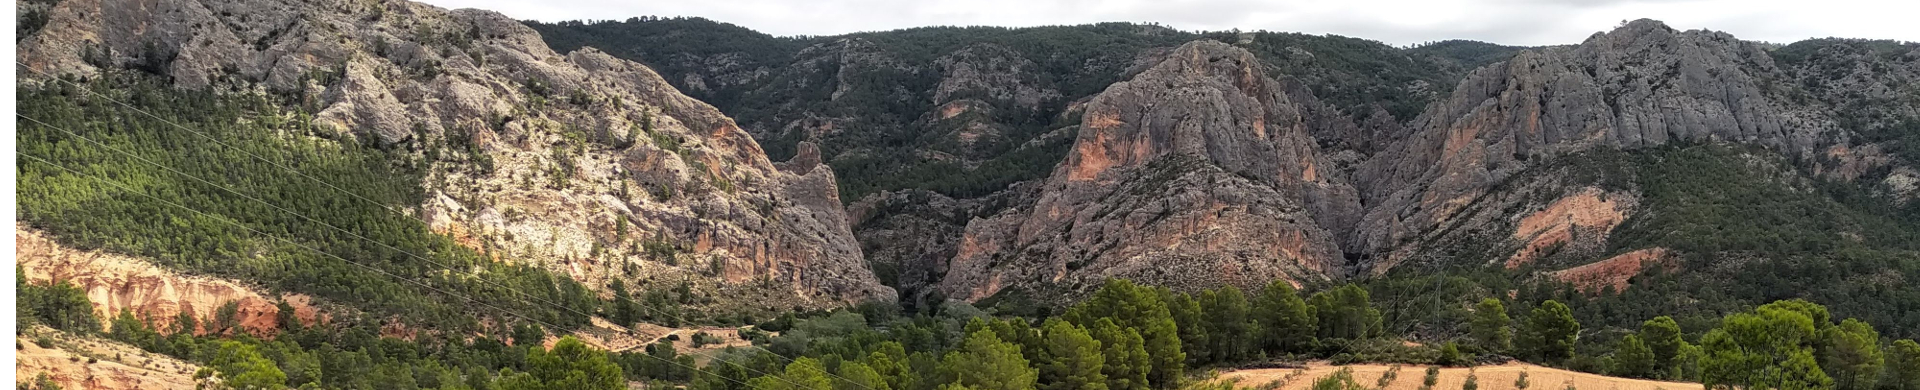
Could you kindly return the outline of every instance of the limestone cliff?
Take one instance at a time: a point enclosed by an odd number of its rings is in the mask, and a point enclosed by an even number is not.
[[[1183,45],[1127,81],[1114,84],[1086,104],[1074,147],[1044,184],[1035,203],[970,223],[940,287],[951,297],[980,300],[1011,286],[1072,295],[1098,285],[1105,278],[1122,277],[1184,289],[1231,283],[1248,287],[1276,279],[1301,281],[1336,275],[1343,262],[1335,234],[1358,209],[1354,190],[1339,176],[1321,170],[1328,164],[1309,135],[1319,123],[1306,114],[1317,103],[1309,96],[1289,95],[1281,82],[1270,78],[1251,53],[1216,41],[1197,41]]]
[[[430,226],[500,260],[541,265],[597,287],[619,278],[638,288],[666,288],[665,283],[691,282],[713,304],[759,309],[836,306],[867,299],[892,300],[893,291],[877,282],[865,267],[841,206],[832,170],[816,163],[776,167],[751,137],[713,107],[681,94],[649,68],[587,48],[562,55],[549,49],[532,29],[493,11],[443,9],[406,1],[70,0],[51,8],[47,25],[19,43],[23,79],[43,79],[45,74],[90,76],[103,67],[138,69],[171,79],[180,88],[285,96],[314,110],[314,123],[335,129],[340,142],[360,142],[388,149],[404,163],[427,166],[424,205],[390,205],[417,215]]]

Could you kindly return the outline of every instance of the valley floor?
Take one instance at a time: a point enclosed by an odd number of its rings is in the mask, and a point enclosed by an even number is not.
[[[1515,382],[1523,371],[1528,375],[1529,389],[1554,390],[1574,389],[1583,390],[1696,390],[1702,388],[1698,383],[1670,382],[1603,376],[1515,362],[1502,365],[1467,368],[1442,368],[1439,373],[1439,380],[1434,389],[1461,389],[1470,370],[1476,375],[1479,389],[1492,390],[1517,389]],[[1255,389],[1276,381],[1284,382],[1276,390],[1294,390],[1311,389],[1314,380],[1330,375],[1343,368],[1351,368],[1355,381],[1368,388],[1374,388],[1378,380],[1394,366],[1373,364],[1339,366],[1316,361],[1304,369],[1296,368],[1254,369],[1226,371],[1220,374],[1220,379],[1237,380],[1238,387]],[[1381,390],[1416,390],[1421,387],[1427,366],[1407,365],[1401,367],[1394,380]]]

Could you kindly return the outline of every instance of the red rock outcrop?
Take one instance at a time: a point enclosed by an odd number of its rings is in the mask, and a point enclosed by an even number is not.
[[[1621,254],[1589,264],[1552,272],[1550,276],[1562,282],[1573,284],[1579,291],[1591,294],[1597,294],[1610,287],[1616,292],[1625,291],[1629,286],[1630,279],[1640,274],[1649,266],[1663,266],[1671,271],[1676,265],[1669,256],[1668,249],[1657,247],[1638,250]]]
[[[1575,194],[1557,199],[1544,209],[1527,215],[1521,219],[1515,228],[1512,238],[1525,243],[1520,250],[1507,259],[1505,266],[1511,270],[1532,261],[1546,251],[1574,240],[1577,231],[1591,232],[1598,236],[1588,241],[1603,242],[1605,235],[1626,219],[1628,210],[1617,198],[1608,198],[1606,193],[1597,188],[1588,187]]]

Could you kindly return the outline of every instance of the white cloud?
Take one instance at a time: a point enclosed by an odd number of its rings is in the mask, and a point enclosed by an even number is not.
[[[1920,10],[1913,1],[1825,0],[1814,2],[1774,0],[1303,0],[1274,1],[1246,0],[982,0],[960,1],[823,0],[803,1],[761,0],[631,1],[609,0],[423,0],[442,7],[493,9],[515,18],[551,21],[582,19],[623,19],[633,16],[696,16],[732,23],[776,35],[826,35],[936,25],[972,25],[1021,26],[1075,24],[1112,21],[1155,22],[1184,30],[1261,30],[1336,34],[1378,40],[1397,45],[1447,39],[1470,39],[1517,45],[1576,44],[1595,32],[1610,29],[1622,20],[1648,18],[1662,20],[1675,28],[1724,30],[1743,39],[1786,43],[1812,37],[1848,37],[1920,41],[1920,24],[1911,20]]]

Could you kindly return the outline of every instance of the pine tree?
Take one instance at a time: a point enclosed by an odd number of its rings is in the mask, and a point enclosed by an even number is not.
[[[1188,294],[1163,291],[1161,298],[1167,304],[1168,310],[1177,328],[1178,337],[1189,364],[1199,364],[1213,361],[1213,344],[1209,342],[1208,327],[1203,316],[1199,300]]]
[[[284,387],[288,376],[272,361],[261,356],[255,346],[235,341],[223,341],[211,362],[212,366],[225,385],[234,389],[248,390],[255,389],[279,389]]]
[[[605,351],[592,348],[570,335],[561,338],[551,350],[535,347],[528,352],[527,361],[532,379],[545,388],[597,389],[608,390],[625,388],[625,379],[621,367],[613,362]],[[830,390],[823,387],[815,390]]]
[[[1642,323],[1638,333],[1639,337],[1654,354],[1654,367],[1671,367],[1685,342],[1682,338],[1681,332],[1676,321],[1667,316],[1659,316]]]
[[[1083,328],[1059,319],[1049,319],[1042,325],[1046,347],[1045,351],[1049,361],[1046,365],[1039,367],[1039,381],[1043,390],[1107,390],[1107,379],[1103,373],[1105,362],[1100,343]]]
[[[621,326],[632,326],[639,320],[640,314],[639,306],[632,298],[623,281],[616,279],[609,284],[614,296],[608,319]]]
[[[1229,285],[1202,294],[1200,305],[1208,344],[1209,362],[1237,362],[1250,359],[1249,340],[1251,336],[1251,325],[1248,318],[1249,306],[1244,294],[1236,287]]]
[[[1094,338],[1102,345],[1104,360],[1103,375],[1108,379],[1108,390],[1143,390],[1148,388],[1148,375],[1151,370],[1151,358],[1145,348],[1143,339],[1136,330],[1121,328],[1110,319],[1100,318],[1090,330]]]
[[[1256,325],[1257,338],[1262,348],[1271,355],[1304,352],[1314,348],[1316,330],[1318,321],[1312,308],[1300,297],[1292,286],[1284,281],[1274,281],[1265,287],[1254,301],[1251,316]]]
[[[1886,385],[1893,390],[1920,390],[1920,343],[1910,339],[1902,339],[1892,343],[1888,352]]]
[[[1178,333],[1178,328],[1166,304],[1154,289],[1136,285],[1130,281],[1117,279],[1109,281],[1089,299],[1069,310],[1066,318],[1071,322],[1085,326],[1102,318],[1113,320],[1117,326],[1139,332],[1151,362],[1148,378],[1150,385],[1159,388],[1173,388],[1183,376],[1186,357]]]
[[[975,390],[1034,390],[1037,374],[1022,355],[1018,346],[1001,340],[993,331],[981,330],[970,334],[959,349],[948,353],[941,363],[942,369],[948,371],[953,381],[947,384],[961,386]]]
[[[1874,388],[1879,378],[1885,362],[1881,352],[1879,335],[1870,324],[1849,317],[1839,324],[1825,330],[1819,343],[1820,367],[1835,380],[1836,390],[1868,390]]]
[[[1442,345],[1439,351],[1440,355],[1434,363],[1444,365],[1460,365],[1465,363],[1462,353],[1458,346],[1458,344],[1452,341],[1448,341]]]
[[[1654,352],[1636,335],[1627,335],[1619,343],[1612,359],[1613,365],[1609,370],[1612,375],[1636,378],[1646,378],[1651,377],[1654,371],[1656,358]]]
[[[1511,349],[1513,336],[1512,321],[1504,305],[1499,299],[1487,298],[1476,305],[1470,321],[1470,331],[1477,346],[1483,351],[1490,353],[1505,353]]]
[[[1832,386],[1833,380],[1818,368],[1811,345],[1818,334],[1813,315],[1824,316],[1826,310],[1785,300],[1761,306],[1752,312],[1732,314],[1724,318],[1721,325],[1702,337],[1701,381],[1706,387],[1727,386],[1745,388],[1776,388],[1785,389],[1824,388]]]
[[[841,363],[838,369],[837,378],[833,381],[835,390],[887,390],[891,389],[886,381],[877,371],[863,363],[857,361]]]
[[[1353,284],[1348,284],[1341,287],[1315,294],[1308,301],[1314,307],[1319,321],[1318,332],[1320,338],[1332,338],[1354,340],[1365,339],[1380,332],[1382,324],[1382,316],[1379,310],[1371,306],[1369,293],[1365,289]]]
[[[1547,300],[1530,312],[1522,338],[1522,349],[1528,352],[1529,357],[1551,361],[1560,361],[1573,356],[1573,349],[1581,326],[1573,317],[1570,309],[1565,305],[1553,300]]]

